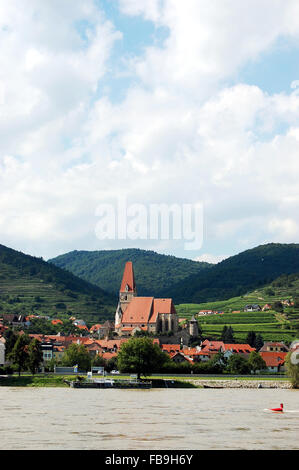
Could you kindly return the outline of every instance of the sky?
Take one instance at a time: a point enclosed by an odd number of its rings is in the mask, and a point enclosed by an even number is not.
[[[292,0],[149,0],[0,0],[0,243],[23,252],[48,259],[73,250],[97,250],[135,247],[186,258],[215,262],[263,243],[299,243],[299,1]],[[201,207],[201,226],[192,226],[201,242],[188,249],[185,236],[174,237],[171,229],[168,237],[150,237],[151,223],[150,206],[162,204],[168,208]],[[124,223],[125,231],[113,230],[107,210],[113,209],[117,227]],[[126,218],[120,213],[120,202],[126,207]],[[104,225],[111,224],[104,237]]]

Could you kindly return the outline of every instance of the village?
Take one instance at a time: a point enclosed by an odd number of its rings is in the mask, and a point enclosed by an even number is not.
[[[123,344],[133,337],[147,336],[166,353],[172,363],[191,365],[210,362],[216,356],[226,362],[233,356],[238,356],[248,360],[252,352],[257,352],[264,362],[264,366],[261,372],[281,373],[285,372],[285,359],[289,351],[287,345],[282,342],[276,342],[267,341],[257,350],[248,344],[238,344],[199,338],[198,323],[194,315],[188,320],[178,317],[175,307],[171,299],[159,299],[152,297],[141,297],[137,295],[137,290],[132,262],[127,262],[125,266],[119,293],[119,301],[116,309],[114,322],[107,321],[102,324],[95,324],[88,328],[83,320],[72,318],[72,322],[80,334],[73,334],[65,335],[60,333],[55,335],[39,334],[29,334],[29,338],[39,340],[42,355],[41,370],[48,370],[51,363],[55,371],[61,362],[69,346],[73,344],[84,346],[93,364],[108,365],[108,371],[118,372],[116,366],[118,354]],[[33,316],[2,315],[0,322],[0,367],[10,364],[6,354],[6,345],[5,332],[11,328],[18,327],[18,334],[23,335]],[[255,311],[262,308],[256,305],[246,306],[247,311]],[[197,315],[218,314],[222,312],[200,311]],[[59,319],[52,319],[51,324],[56,325],[63,322]]]

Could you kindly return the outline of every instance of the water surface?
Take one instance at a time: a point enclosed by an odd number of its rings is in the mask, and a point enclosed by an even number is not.
[[[1,426],[0,431],[0,449],[17,450],[67,450],[71,449],[84,450],[176,450],[193,449],[199,450],[240,449],[259,450],[263,449],[284,450],[299,449],[299,391],[295,390],[269,389],[177,389],[123,390],[44,388],[26,388],[0,387]],[[278,406],[283,401],[286,410],[298,411],[289,413],[279,414],[264,412],[265,408]]]

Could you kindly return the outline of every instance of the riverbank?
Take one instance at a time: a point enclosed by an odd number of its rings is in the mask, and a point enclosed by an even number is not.
[[[263,379],[255,378],[249,379],[240,377],[238,378],[184,378],[175,376],[177,377],[159,378],[146,378],[152,381],[153,388],[223,388],[256,389],[260,388],[269,389],[273,389],[277,388],[284,389],[288,389],[292,388],[289,380],[285,379]],[[69,387],[69,381],[74,380],[74,376],[38,375],[23,375],[19,376],[14,376],[0,377],[0,386],[19,387]]]
[[[292,387],[290,381],[286,380],[256,380],[232,379],[218,380],[220,379],[210,380],[204,380],[192,380],[193,385],[199,388],[223,388],[256,389],[260,388],[267,389],[273,389],[277,388],[284,389],[291,389]]]

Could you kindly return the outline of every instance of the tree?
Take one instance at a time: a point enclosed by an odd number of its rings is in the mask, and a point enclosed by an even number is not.
[[[87,350],[83,344],[72,343],[66,350],[62,358],[62,364],[65,366],[73,366],[78,365],[78,368],[84,370],[89,370],[91,366],[91,359]]]
[[[255,346],[254,346],[257,351],[258,351],[263,347],[264,343],[263,339],[261,335],[262,334],[258,334],[256,337]]]
[[[30,343],[28,347],[28,367],[32,374],[35,374],[36,370],[37,370],[40,363],[42,362],[43,358],[40,341],[38,341],[35,337]]]
[[[28,359],[28,348],[30,341],[30,339],[28,335],[24,334],[18,336],[18,338],[9,356],[13,363],[17,365],[18,369],[18,373],[20,377],[22,369],[23,371],[26,367]]]
[[[246,374],[250,372],[250,367],[249,369],[248,361],[243,357],[238,354],[232,354],[228,360],[227,367],[228,372],[232,373],[233,374]]]
[[[123,372],[136,372],[139,380],[142,373],[144,376],[148,375],[162,367],[169,359],[167,355],[160,348],[156,343],[155,345],[150,338],[137,338],[133,337],[125,343],[122,346],[118,354],[117,363],[118,369]]]
[[[225,325],[224,324],[221,335],[221,339],[224,343],[225,341],[225,340],[227,332],[228,327]]]
[[[4,336],[6,342],[5,343],[5,351],[8,356],[12,351],[14,346],[18,338],[18,335],[11,329],[9,329],[5,331],[3,336]]]
[[[299,349],[298,349],[294,351],[290,351],[287,355],[285,359],[285,362],[288,375],[290,378],[292,386],[292,388],[298,389],[299,387]]]
[[[279,301],[275,301],[273,305],[273,309],[277,312],[283,313],[284,310],[283,307],[282,303]]]
[[[235,343],[234,334],[233,330],[231,326],[227,327],[226,324],[223,328],[221,336],[221,339],[224,343],[231,344]]]
[[[106,361],[103,357],[98,354],[92,359],[92,366],[97,367],[106,367]]]
[[[255,348],[256,340],[256,333],[253,331],[249,331],[247,335],[246,342],[246,343],[250,345],[250,346]]]
[[[209,360],[209,364],[212,370],[214,370],[215,373],[222,373],[225,368],[226,368],[227,364],[227,359],[222,351],[218,351],[217,353],[213,355],[213,357]]]
[[[252,351],[249,356],[248,360],[248,364],[252,372],[253,371],[255,373],[260,370],[263,370],[267,368],[265,361],[263,359],[259,353],[255,351]]]

